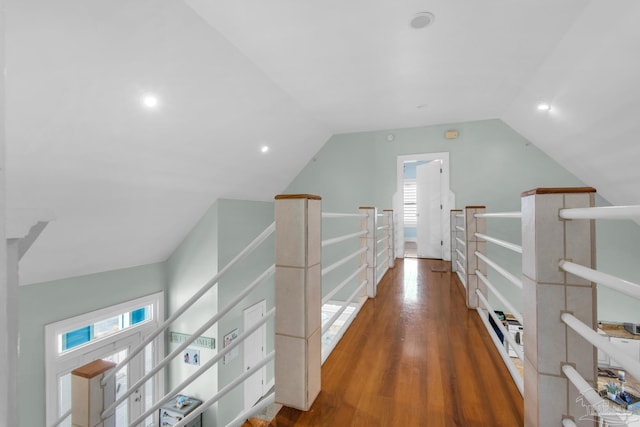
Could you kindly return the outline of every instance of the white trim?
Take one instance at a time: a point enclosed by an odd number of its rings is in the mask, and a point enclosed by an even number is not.
[[[95,350],[136,335],[140,334],[143,338],[157,328],[164,319],[164,291],[146,296],[45,325],[45,372],[46,422],[47,426],[58,420],[58,377],[80,366],[83,355]],[[151,321],[143,322],[115,333],[61,353],[58,350],[58,336],[63,333],[148,305],[152,305]],[[164,338],[154,339],[154,363],[158,363],[160,359],[164,354]],[[164,389],[164,376],[160,372],[156,378],[154,394],[161,396]]]
[[[275,379],[273,376],[266,384],[264,388],[266,390],[265,393],[269,391],[270,390],[275,387]]]
[[[267,310],[267,304],[265,299],[243,309],[243,331],[247,330],[254,324],[248,325],[247,322],[247,313],[254,309],[256,307],[260,307],[261,317],[264,318]],[[259,361],[265,358],[267,354],[266,349],[267,339],[266,324],[263,324],[256,332],[262,334],[262,347],[260,350],[260,356]],[[261,376],[261,385],[260,396],[264,398],[264,394],[270,389],[265,389],[266,382],[266,366],[261,368],[259,372]],[[246,400],[246,396],[244,392],[244,387],[246,387],[246,380],[243,383],[243,410],[247,410],[257,402],[247,404]],[[246,344],[246,340],[243,344],[243,367],[247,365],[247,358],[248,352],[245,346]]]
[[[400,199],[394,208],[397,210],[397,234],[396,256],[400,257],[404,257],[404,202],[403,198],[404,180],[404,163],[410,161],[425,161],[442,160],[442,168],[441,195],[443,207],[442,212],[442,238],[444,243],[443,248],[443,260],[451,260],[450,251],[445,249],[451,247],[449,225],[450,218],[449,211],[455,207],[454,195],[450,188],[450,152],[438,152],[436,153],[428,153],[401,155],[397,155],[397,183],[396,192],[400,195]]]

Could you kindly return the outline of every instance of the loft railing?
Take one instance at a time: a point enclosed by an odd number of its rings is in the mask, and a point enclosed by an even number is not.
[[[329,258],[327,253],[332,249],[340,258],[322,269],[323,296],[322,300],[323,316],[328,318],[322,322],[322,364],[326,360],[358,313],[368,296],[375,297],[376,287],[389,267],[393,265],[393,211],[386,211],[382,214],[376,214],[376,208],[361,208],[359,213],[342,213],[322,212],[322,220],[331,220],[349,218],[359,219],[359,225],[350,226],[351,230],[358,227],[358,231],[324,239],[321,243],[323,250],[323,260]],[[337,279],[330,280],[326,277],[343,265],[341,280],[336,286]],[[337,301],[333,298],[350,291],[347,297]],[[324,233],[334,228],[327,224],[323,228]],[[377,220],[382,217],[383,226],[377,226]]]
[[[530,390],[524,399],[526,427],[560,425],[567,427],[597,423],[601,425],[640,425],[640,416],[613,405],[598,392],[595,351],[602,351],[617,361],[630,376],[640,380],[640,360],[626,355],[606,338],[597,333],[596,285],[608,287],[640,301],[640,285],[595,268],[595,220],[640,219],[640,206],[594,207],[594,188],[558,188],[533,190],[522,194],[521,212],[485,213],[483,207],[473,207],[451,212],[451,267],[464,287],[468,306],[477,310],[520,391]],[[511,334],[502,326],[488,300],[491,294],[524,328],[524,351],[515,351],[524,364],[524,381],[520,378],[488,319],[489,315],[510,346],[515,349]],[[521,218],[522,246],[487,234],[484,219]],[[522,255],[522,271],[511,272],[486,254],[487,244]],[[524,296],[522,313],[493,283],[494,275],[516,287]]]
[[[520,297],[522,288],[521,271],[515,276],[505,268],[487,256],[486,243],[490,243],[501,249],[505,249],[519,254],[523,253],[521,246],[486,234],[486,219],[490,218],[499,219],[521,218],[521,212],[507,212],[485,213],[485,207],[479,206],[475,206],[451,211],[451,233],[452,268],[457,274],[465,289],[467,306],[476,309],[494,344],[513,379],[520,393],[524,395],[524,385],[523,378],[509,354],[509,348],[513,351],[522,364],[525,357],[521,349],[521,342],[517,342],[512,332],[505,327],[492,306],[489,302],[489,295],[493,295],[509,312],[516,321],[516,327],[523,327],[523,318],[521,314],[488,277],[487,266],[497,273],[520,290]],[[502,336],[502,341],[495,332],[496,327]]]
[[[640,380],[640,360],[632,358],[623,353],[608,340],[601,336],[590,327],[571,313],[567,312],[561,314],[561,320],[570,328],[598,350],[602,351],[617,361],[625,371],[635,378]],[[569,364],[564,364],[562,368],[565,375],[578,391],[585,396],[602,420],[611,425],[618,425],[632,422],[640,422],[640,416],[627,413],[612,413],[609,406],[602,398],[584,379],[576,369]],[[640,285],[590,267],[579,264],[563,258],[558,265],[561,270],[583,279],[615,290],[633,298],[640,300]],[[607,220],[630,219],[640,219],[640,206],[613,206],[607,207],[569,208],[561,209],[558,214],[561,219],[570,221],[589,222],[598,219]],[[598,409],[606,409],[599,412]]]
[[[202,325],[182,343],[159,362],[115,400],[109,396],[109,386],[114,380],[115,373],[123,368],[141,352],[150,343],[185,313],[203,296],[210,290],[233,268],[257,249],[275,230],[275,223],[269,226],[186,302],[180,307],[138,346],[132,349],[126,358],[115,367],[104,374],[100,382],[105,397],[103,406],[104,410],[99,410],[99,419],[106,420],[113,416],[115,408],[132,397],[148,381],[155,376],[169,364],[175,358],[182,355],[184,350],[234,308],[247,296],[274,275],[275,265],[270,266],[232,300]],[[141,415],[129,423],[130,426],[139,426],[148,417],[156,412],[159,408],[212,367],[222,358],[235,348],[242,344],[250,335],[275,316],[275,308],[273,308],[256,324],[249,328],[230,344],[220,351],[208,361],[198,368],[196,372],[181,382],[163,397],[157,401]],[[191,415],[196,416],[203,412],[256,371],[268,363],[274,358],[271,352],[267,357],[245,372],[193,411]],[[184,420],[175,425],[180,426],[185,424]]]
[[[365,288],[367,284],[366,273],[368,265],[366,261],[369,248],[367,245],[358,245],[361,239],[366,239],[370,231],[365,228],[359,227],[357,225],[348,227],[359,231],[334,237],[323,239],[321,243],[323,260],[328,259],[328,251],[334,252],[333,258],[339,257],[339,259],[326,267],[322,268],[322,291],[324,295],[322,299],[322,325],[321,329],[322,341],[321,361],[324,363],[355,317],[366,300],[366,292]],[[357,213],[335,213],[323,212],[323,234],[333,228],[324,220],[330,220],[334,224],[336,219],[348,218],[367,219],[369,215],[365,212]],[[349,296],[340,300],[336,300],[337,295],[344,294],[350,292]],[[332,274],[337,268],[344,266],[339,272]],[[334,283],[340,279],[339,285]],[[336,273],[342,273],[341,277]],[[332,280],[327,279],[332,276]]]
[[[216,324],[254,291],[275,275],[276,305],[280,307],[277,317],[275,307],[268,311],[261,321],[251,326],[202,365],[131,421],[130,426],[140,425],[174,397],[199,378],[265,324],[275,318],[275,351],[271,352],[259,362],[235,378],[207,399],[186,417],[177,423],[178,427],[189,423],[266,365],[275,360],[275,392],[263,397],[258,404],[238,414],[227,426],[240,426],[245,420],[273,402],[304,410],[308,409],[319,391],[320,380],[320,364],[330,352],[314,355],[310,350],[321,346],[309,345],[316,339],[319,345],[321,337],[351,305],[357,308],[328,344],[334,347],[368,296],[374,297],[378,279],[393,263],[393,213],[385,210],[381,227],[377,227],[375,207],[371,213],[365,209],[353,214],[321,213],[319,197],[307,195],[285,195],[276,197],[276,221],[257,237],[228,264],[165,321],[139,346],[131,350],[126,358],[115,367],[100,373],[96,380],[104,397],[100,405],[88,409],[99,420],[110,420],[118,406],[129,399],[139,398],[138,392],[150,379],[154,378],[200,336]],[[275,263],[263,272],[225,306],[213,315],[190,336],[147,372],[116,399],[113,395],[114,374],[123,368],[151,342],[161,334],[210,290],[232,269],[259,247],[275,232]],[[320,241],[321,217],[328,218],[351,217],[360,219],[359,230]],[[321,270],[320,255],[322,248],[334,248],[346,245],[353,241],[354,250]],[[321,308],[312,305],[333,303],[339,295],[350,292],[345,301],[340,301],[338,310],[323,324],[315,319]],[[349,270],[339,284],[332,286],[337,280],[324,280],[324,276]],[[329,287],[323,299],[320,293],[323,279]],[[93,404],[88,393],[82,404]],[[303,346],[293,345],[297,350],[292,350],[291,342],[303,342]],[[380,257],[384,262],[384,267],[378,267]],[[73,401],[73,414],[78,403]],[[376,247],[385,251],[376,253]],[[355,281],[357,286],[347,287]]]

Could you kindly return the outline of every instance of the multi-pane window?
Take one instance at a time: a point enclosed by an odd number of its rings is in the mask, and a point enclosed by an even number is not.
[[[124,330],[135,325],[152,319],[152,306],[148,305],[93,323],[89,324],[73,330],[64,332],[58,335],[58,341],[59,343],[58,352],[62,353],[95,340],[109,336]]]

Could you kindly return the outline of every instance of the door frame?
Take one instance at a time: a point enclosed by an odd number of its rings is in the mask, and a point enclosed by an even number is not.
[[[124,342],[135,336],[140,336],[140,342],[154,331],[164,319],[164,291],[72,317],[45,325],[44,353],[45,357],[45,415],[46,425],[50,425],[59,419],[58,378],[85,364],[84,355],[91,353],[110,346],[115,346],[115,342]],[[62,333],[147,305],[153,305],[152,319],[103,338],[92,341],[62,353],[58,351],[58,336]],[[157,365],[164,355],[164,341],[162,333],[153,342],[153,364]],[[164,374],[161,370],[156,376],[154,382],[154,401],[164,394]],[[157,424],[156,414],[153,421]]]
[[[247,321],[247,313],[256,307],[261,308],[262,318],[266,313],[266,300],[262,300],[248,307],[243,310],[243,327],[245,331],[254,324],[249,325]],[[262,337],[262,347],[259,351],[261,355],[260,360],[262,360],[266,355],[266,343],[267,337],[266,324],[264,324],[254,333],[260,333]],[[266,367],[262,367],[259,372],[255,373],[261,375],[261,384],[260,397],[264,396],[266,381]],[[243,384],[243,409],[249,409],[248,405],[254,406],[256,402],[248,404],[246,399],[245,386],[247,384]],[[246,339],[243,344],[243,369],[247,364],[247,358],[248,352],[245,344],[247,343]]]
[[[404,183],[404,163],[407,161],[425,161],[442,160],[442,167],[441,194],[443,207],[442,211],[443,247],[443,260],[448,261],[451,259],[450,252],[451,242],[449,212],[455,205],[455,195],[450,189],[450,152],[437,152],[435,153],[427,153],[400,155],[397,156],[397,187],[396,197],[394,197],[394,212],[396,212],[396,257],[400,258],[404,258],[404,197],[403,193]]]

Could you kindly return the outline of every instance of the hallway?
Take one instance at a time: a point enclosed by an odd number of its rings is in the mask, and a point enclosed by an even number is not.
[[[398,259],[395,268],[389,271],[379,285],[377,299],[368,301],[322,368],[322,390],[309,413],[284,407],[271,424],[279,427],[290,426],[458,426],[462,427],[499,426],[511,427],[523,425],[523,400],[493,345],[476,312],[466,308],[462,295],[462,288],[454,274],[437,272],[449,264],[437,260],[417,259]]]

